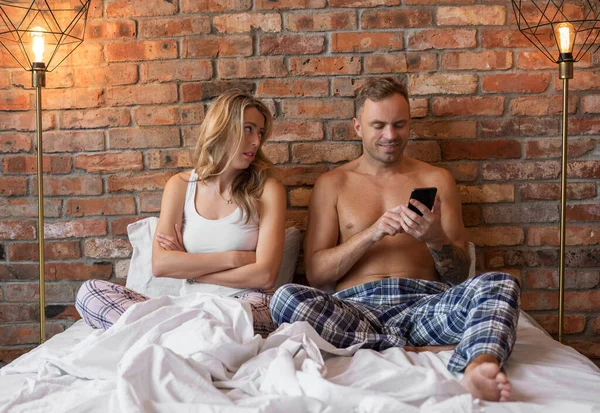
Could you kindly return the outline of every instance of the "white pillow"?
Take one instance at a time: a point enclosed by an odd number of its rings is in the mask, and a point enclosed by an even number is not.
[[[153,236],[158,222],[157,217],[150,217],[128,225],[127,229],[130,242],[133,248],[132,256],[126,283],[126,287],[152,298],[167,295],[178,295],[186,289],[185,293],[196,292],[212,293],[220,295],[234,295],[245,289],[235,289],[218,285],[201,283],[189,284],[184,280],[165,277],[153,277],[151,261]],[[291,227],[285,230],[284,251],[277,280],[277,287],[291,282],[295,271],[301,240],[301,234],[298,229]]]

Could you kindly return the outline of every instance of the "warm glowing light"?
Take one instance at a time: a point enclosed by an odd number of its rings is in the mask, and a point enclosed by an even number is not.
[[[34,62],[43,62],[43,57],[45,45],[45,38],[44,34],[45,30],[41,27],[34,27],[30,33],[32,37],[32,49],[34,56]]]
[[[575,37],[575,33],[574,28],[572,24],[567,22],[563,22],[555,26],[554,30],[558,43],[559,50],[561,54],[572,54],[573,48]]]

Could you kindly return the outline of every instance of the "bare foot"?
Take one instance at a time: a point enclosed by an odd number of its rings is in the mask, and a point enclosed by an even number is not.
[[[489,401],[497,401],[504,402],[509,400],[511,395],[512,387],[506,375],[500,371],[499,364],[492,362],[485,362],[476,365],[470,366],[466,369],[461,383],[471,394],[474,398],[478,398]]]

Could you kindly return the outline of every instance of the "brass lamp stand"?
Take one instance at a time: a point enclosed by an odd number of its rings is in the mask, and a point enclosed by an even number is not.
[[[558,340],[563,343],[564,323],[565,255],[566,235],[566,204],[568,153],[568,81],[573,78],[573,68],[574,62],[579,61],[594,44],[600,33],[600,0],[586,0],[568,4],[563,0],[537,0],[523,1],[511,0],[518,27],[522,34],[541,52],[550,60],[559,65],[559,78],[563,80],[562,129],[560,234]]]

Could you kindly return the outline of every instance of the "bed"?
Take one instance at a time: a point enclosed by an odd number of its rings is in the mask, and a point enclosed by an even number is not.
[[[266,339],[253,334],[250,307],[231,298],[198,293],[185,296],[163,296],[132,306],[113,327],[105,332],[91,329],[80,320],[65,331],[0,370],[0,412],[364,412],[558,412],[600,412],[600,370],[586,358],[574,350],[555,341],[524,313],[520,316],[516,345],[505,368],[514,386],[513,403],[492,403],[473,400],[445,368],[450,352],[434,354],[430,352],[414,353],[396,347],[381,352],[354,348],[339,350],[323,341],[307,323],[284,324]]]

